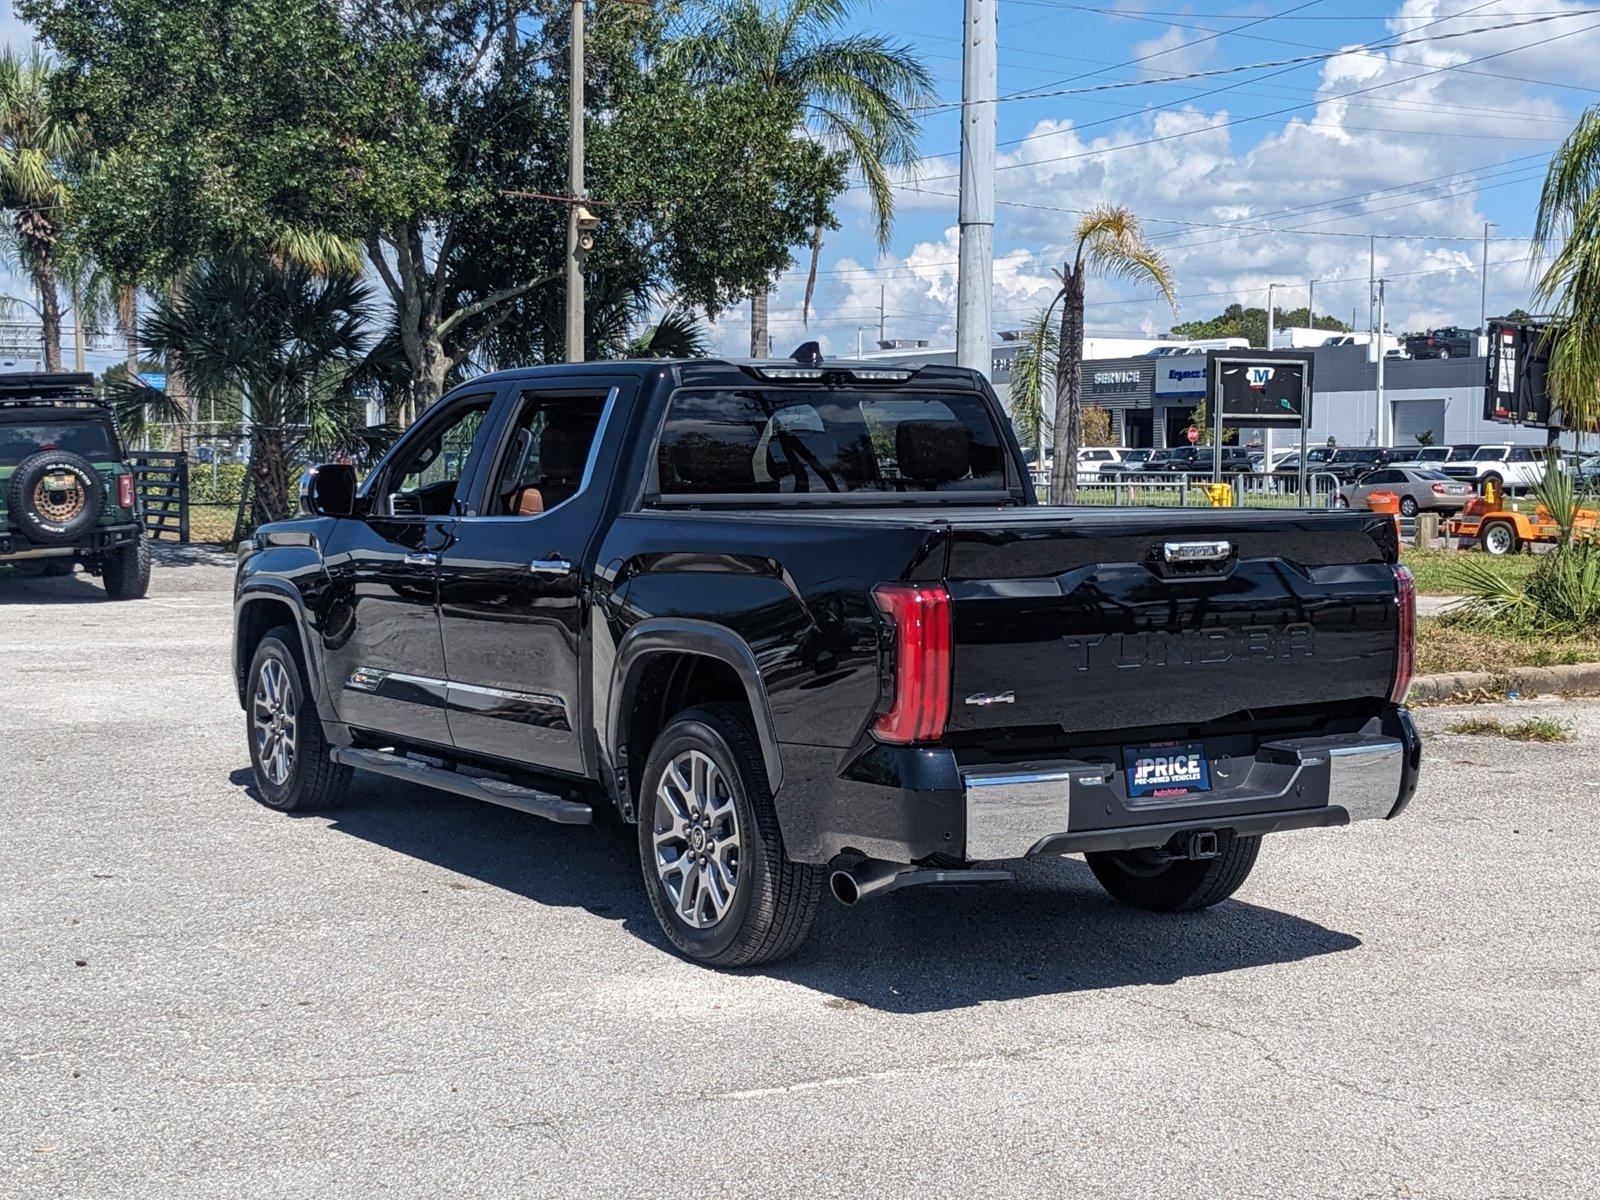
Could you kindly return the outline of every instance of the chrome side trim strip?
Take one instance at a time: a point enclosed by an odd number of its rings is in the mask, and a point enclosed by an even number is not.
[[[1329,749],[1329,804],[1344,808],[1351,821],[1387,818],[1397,802],[1403,774],[1405,752],[1402,743],[1395,741],[1380,744],[1333,747]]]

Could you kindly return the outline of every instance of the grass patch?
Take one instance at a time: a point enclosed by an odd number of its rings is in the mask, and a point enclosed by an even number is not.
[[[1585,662],[1600,662],[1600,635],[1586,637],[1484,632],[1467,628],[1451,619],[1425,618],[1418,622],[1417,651],[1417,675],[1427,675],[1472,672],[1502,673],[1513,668],[1563,665]]]
[[[1447,595],[1459,594],[1465,590],[1467,582],[1462,578],[1463,560],[1469,554],[1480,567],[1490,570],[1509,582],[1521,583],[1529,578],[1539,563],[1538,556],[1531,554],[1512,555],[1499,558],[1473,551],[1429,550],[1405,550],[1401,560],[1412,572],[1420,594]]]
[[[1447,728],[1450,733],[1478,736],[1496,736],[1523,742],[1556,743],[1572,740],[1573,726],[1571,722],[1537,716],[1513,723],[1507,723],[1495,718],[1470,718],[1455,722]]]

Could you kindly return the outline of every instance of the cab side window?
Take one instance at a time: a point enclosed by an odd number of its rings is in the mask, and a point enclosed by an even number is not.
[[[380,504],[385,514],[395,516],[445,516],[452,513],[466,465],[493,401],[493,396],[485,396],[472,401],[425,427],[406,442],[400,455],[385,472],[383,487],[386,494]]]
[[[525,395],[501,455],[483,515],[535,517],[571,499],[579,490],[590,458],[607,395],[605,394]]]

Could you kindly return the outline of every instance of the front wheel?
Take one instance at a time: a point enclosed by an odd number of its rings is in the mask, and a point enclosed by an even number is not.
[[[1256,861],[1260,843],[1260,836],[1239,837],[1224,831],[1218,835],[1219,853],[1215,858],[1199,860],[1170,859],[1157,850],[1092,852],[1085,855],[1090,869],[1108,893],[1121,902],[1140,909],[1163,912],[1188,912],[1210,907],[1233,895],[1247,878]]]
[[[1419,506],[1417,500],[1413,497],[1408,495],[1401,498],[1399,508],[1402,515],[1408,517],[1415,517],[1419,511]]]
[[[645,887],[656,918],[675,949],[692,960],[718,967],[750,966],[775,961],[792,953],[803,942],[822,896],[823,870],[790,861],[785,854],[760,748],[742,708],[724,703],[688,709],[667,725],[653,746],[643,774],[638,811],[638,842]]]
[[[248,679],[246,726],[254,779],[261,799],[270,807],[284,811],[307,811],[335,804],[348,792],[353,773],[352,768],[335,764],[330,757],[294,628],[285,624],[266,633],[253,656]]]
[[[1350,501],[1348,497],[1341,492],[1336,494],[1334,502],[1335,507],[1341,509],[1348,509],[1350,506]]]

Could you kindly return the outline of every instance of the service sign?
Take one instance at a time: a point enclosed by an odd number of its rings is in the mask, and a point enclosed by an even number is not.
[[[1088,394],[1095,396],[1126,395],[1141,393],[1144,386],[1144,374],[1138,366],[1097,367],[1084,370]]]

